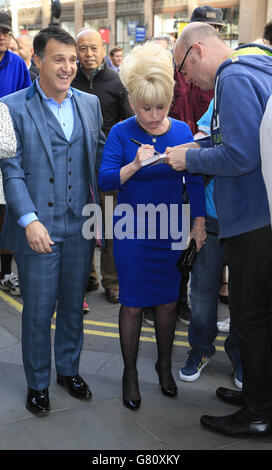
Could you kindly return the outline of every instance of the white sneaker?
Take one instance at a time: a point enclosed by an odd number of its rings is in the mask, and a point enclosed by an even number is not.
[[[17,275],[14,273],[9,273],[11,274],[6,274],[0,281],[0,287],[2,290],[9,291],[12,295],[19,296],[20,294],[19,283]]]
[[[234,383],[237,388],[241,390],[243,386],[243,383],[235,373],[234,378]]]
[[[235,385],[238,389],[242,389],[243,385],[243,371],[242,366],[240,362],[238,362],[235,366],[234,364],[233,375],[233,381]]]
[[[223,321],[219,322],[217,322],[217,328],[219,332],[229,332],[230,330],[230,318],[228,318]]]

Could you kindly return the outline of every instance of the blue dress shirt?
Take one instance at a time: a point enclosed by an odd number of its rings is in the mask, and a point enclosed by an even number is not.
[[[69,89],[66,97],[63,102],[59,104],[52,98],[47,98],[41,88],[39,84],[39,78],[36,82],[37,89],[43,101],[49,108],[53,113],[60,124],[68,142],[70,139],[73,131],[74,123],[74,107],[72,99],[73,93],[72,88]],[[18,220],[18,224],[24,228],[30,223],[38,219],[37,215],[33,212],[22,215]]]

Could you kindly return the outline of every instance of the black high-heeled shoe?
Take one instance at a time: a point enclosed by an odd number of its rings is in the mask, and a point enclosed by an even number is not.
[[[124,374],[122,379],[123,383],[123,404],[128,408],[131,410],[135,411],[136,410],[140,407],[141,401],[141,397],[138,399],[125,399],[124,396]]]
[[[135,410],[139,408],[141,403],[141,399],[135,400],[127,400],[123,398],[123,404],[128,408],[131,410],[135,411]]]
[[[168,397],[174,398],[177,396],[178,392],[178,390],[176,386],[172,387],[168,387],[166,388],[161,385],[159,370],[159,367],[157,361],[155,364],[155,369],[158,375],[159,379],[159,383],[161,390],[162,394]]]

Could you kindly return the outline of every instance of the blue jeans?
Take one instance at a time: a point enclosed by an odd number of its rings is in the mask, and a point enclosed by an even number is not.
[[[198,254],[194,263],[191,278],[191,290],[190,294],[191,308],[191,318],[188,335],[190,345],[193,351],[208,356],[215,354],[215,347],[213,343],[217,335],[217,317],[219,293],[222,283],[222,279],[225,257],[225,245],[218,240],[217,234],[207,233],[206,243]],[[239,360],[240,357],[235,336],[231,328],[229,335],[224,344],[225,350],[231,360]]]

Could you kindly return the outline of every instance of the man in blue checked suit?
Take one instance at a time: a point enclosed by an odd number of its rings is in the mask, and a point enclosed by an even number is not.
[[[75,41],[67,32],[55,26],[51,26],[40,31],[34,39],[35,63],[40,75],[29,88],[2,99],[9,107],[14,124],[18,148],[15,157],[2,161],[2,172],[8,209],[2,235],[1,245],[15,253],[23,304],[22,327],[22,354],[28,389],[26,407],[36,415],[44,415],[50,410],[49,393],[51,361],[50,322],[56,307],[57,311],[54,347],[58,383],[66,388],[76,398],[91,399],[91,390],[79,374],[79,361],[83,338],[83,315],[82,308],[85,289],[90,271],[95,241],[85,239],[82,234],[82,226],[86,218],[82,216],[82,207],[91,202],[99,203],[96,179],[105,139],[101,130],[102,120],[99,102],[95,96],[81,92],[70,87],[77,70]]]

